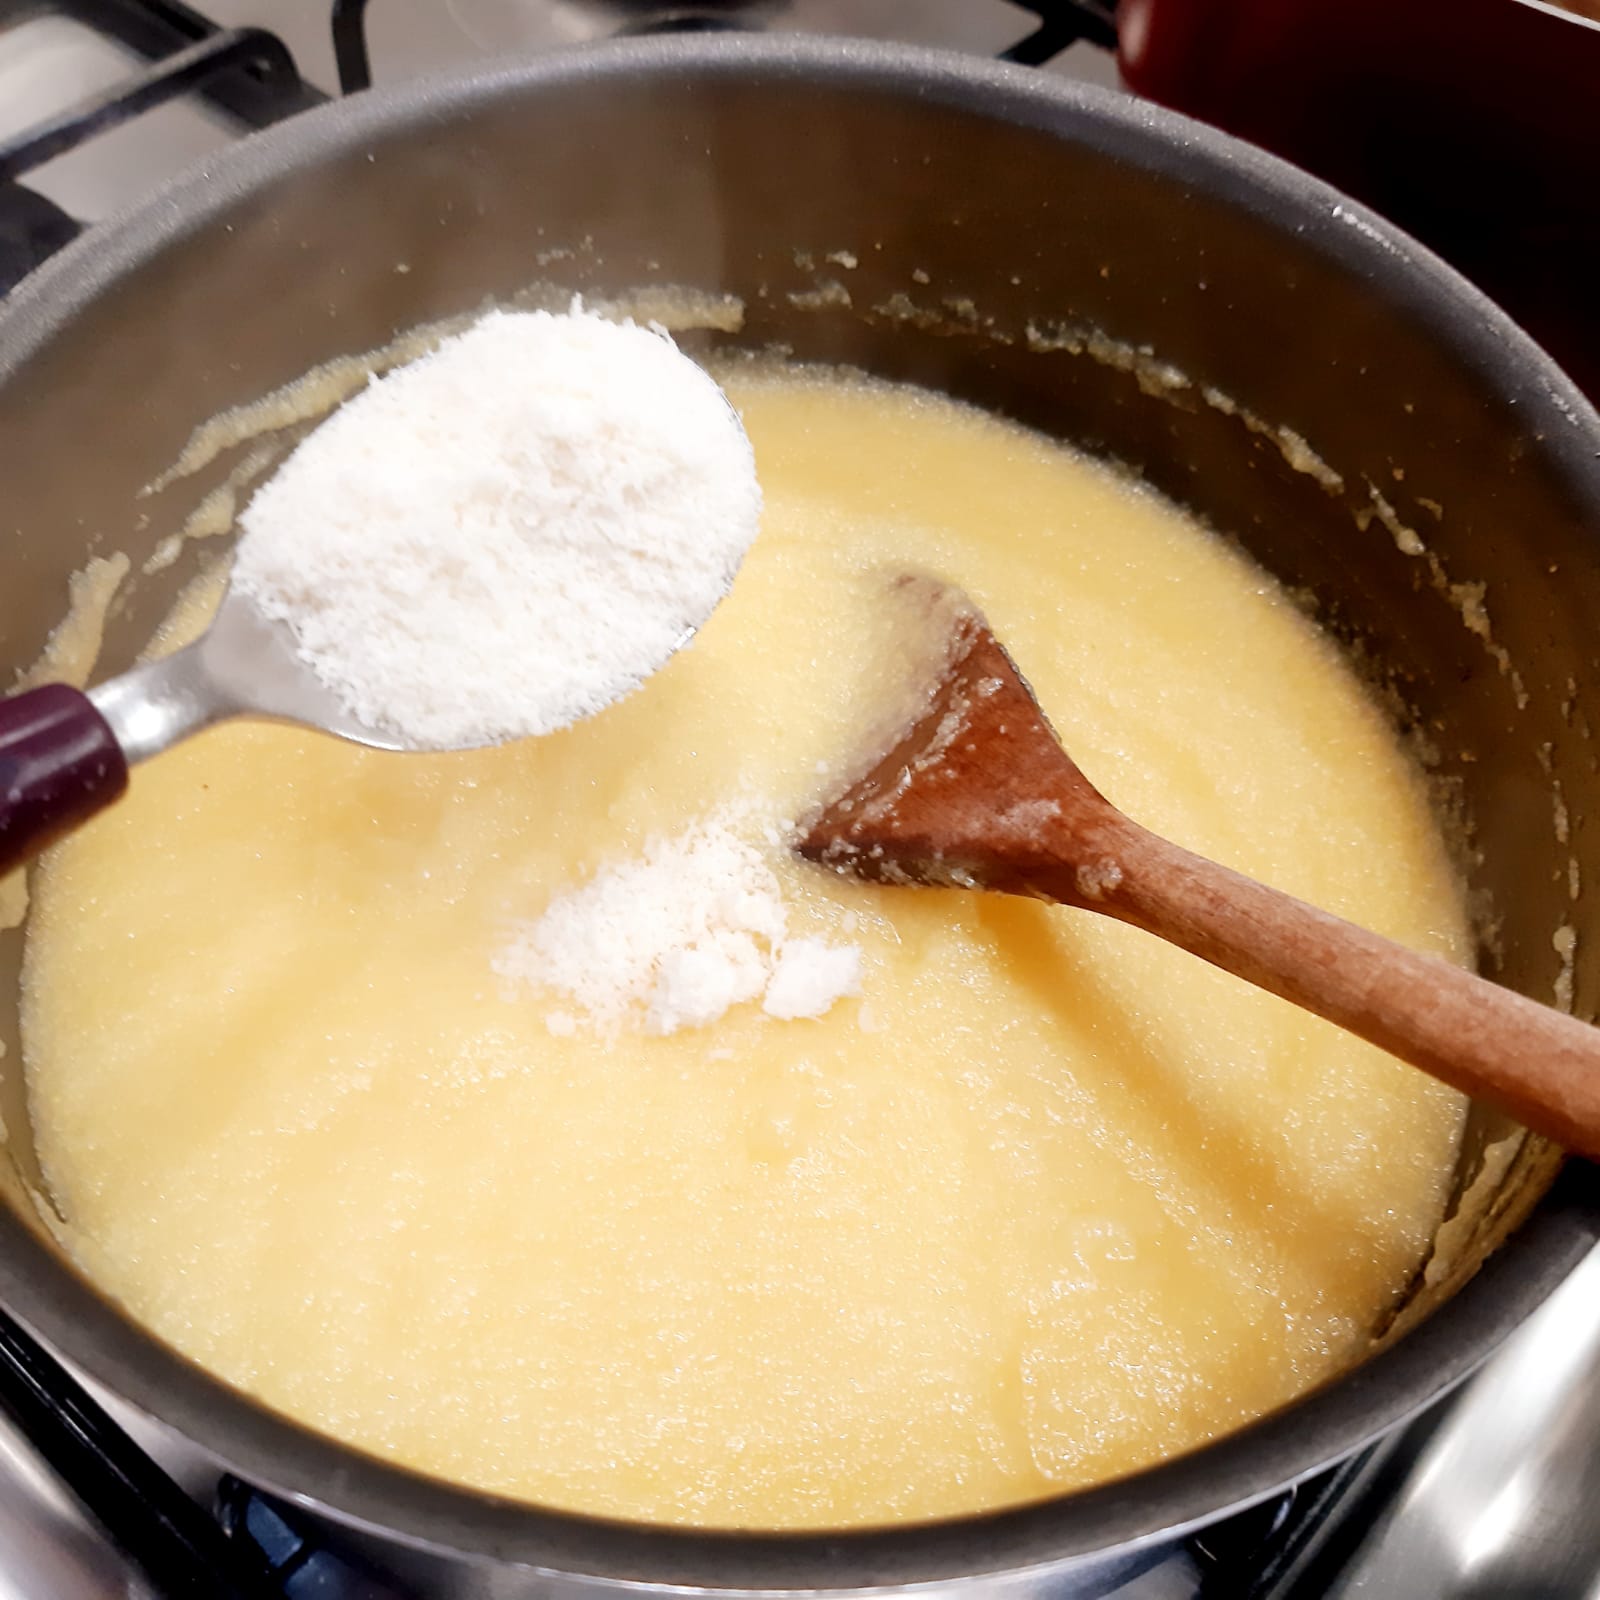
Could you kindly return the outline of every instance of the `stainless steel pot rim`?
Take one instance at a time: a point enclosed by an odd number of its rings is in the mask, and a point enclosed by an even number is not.
[[[429,1549],[605,1582],[688,1590],[839,1591],[960,1581],[1134,1550],[1264,1497],[1358,1448],[1464,1377],[1545,1296],[1600,1237],[1600,1169],[1572,1162],[1509,1249],[1498,1252],[1444,1310],[1358,1371],[1213,1445],[1117,1482],[1000,1513],[873,1531],[780,1535],[660,1529],[543,1510],[433,1480],[334,1443],[248,1400],[142,1330],[47,1251],[15,1214],[0,1213],[0,1298],[17,1317],[111,1390],[204,1448],[244,1479],[354,1526]],[[1024,69],[911,47],[788,36],[677,36],[620,41],[548,54],[485,71],[448,74],[330,104],[249,139],[177,180],[144,205],[88,232],[17,289],[0,311],[0,382],[11,378],[62,327],[142,263],[308,160],[354,149],[389,130],[562,85],[737,77],[853,88],[1046,131],[1172,176],[1231,205],[1293,229],[1443,337],[1546,436],[1542,448],[1600,527],[1600,417],[1534,342],[1436,256],[1354,201],[1262,151],[1153,105]]]

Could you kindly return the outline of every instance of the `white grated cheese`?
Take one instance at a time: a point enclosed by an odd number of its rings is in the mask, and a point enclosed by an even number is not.
[[[458,748],[548,732],[604,707],[657,669],[721,599],[756,531],[761,500],[749,443],[721,390],[661,332],[575,313],[493,313],[417,361],[373,381],[304,439],[244,511],[231,582],[269,616],[290,623],[302,655],[359,719],[418,748]]]
[[[788,939],[779,949],[763,1002],[763,1011],[778,1019],[814,1018],[824,1014],[840,996],[860,994],[861,956],[857,945],[833,946],[817,938]]]
[[[834,946],[814,937],[788,938],[788,914],[777,879],[758,848],[746,840],[739,815],[725,810],[676,834],[650,840],[641,856],[605,864],[587,883],[556,896],[537,920],[519,925],[493,964],[500,976],[554,992],[566,1003],[545,1017],[552,1035],[576,1032],[575,1010],[605,1032],[631,1025],[659,1035],[711,1024],[734,1006],[762,999],[765,1013],[783,1020],[822,1017],[839,998],[860,993],[861,957],[858,946]]]

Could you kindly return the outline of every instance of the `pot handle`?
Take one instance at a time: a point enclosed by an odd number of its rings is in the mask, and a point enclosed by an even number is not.
[[[49,684],[0,700],[0,875],[11,870],[116,800],[128,785],[128,762],[111,728],[86,694],[66,684]]]

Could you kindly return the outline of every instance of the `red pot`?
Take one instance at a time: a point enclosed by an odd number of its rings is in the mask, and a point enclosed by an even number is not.
[[[1438,250],[1501,302],[1593,396],[1600,397],[1600,4],[1587,0],[1567,10],[1533,0],[1121,0],[1117,12],[1121,67],[1134,90],[1274,150],[1373,205]]]

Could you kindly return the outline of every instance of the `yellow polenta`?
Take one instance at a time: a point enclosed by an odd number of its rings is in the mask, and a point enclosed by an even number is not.
[[[966,586],[1010,647],[1086,773],[1134,817],[1184,844],[1416,946],[1466,959],[1464,913],[1415,775],[1355,679],[1271,581],[1168,504],[1046,440],[920,393],[819,376],[750,372],[729,383],[753,440],[768,505],[762,533],[731,594],[694,645],[633,697],[566,733],[497,750],[445,757],[376,755],[279,728],[236,726],[208,734],[138,771],[128,801],[54,852],[40,873],[28,944],[25,1029],[31,1101],[47,1177],[86,1270],[164,1338],[269,1404],[354,1444],[443,1476],[566,1508],[676,1522],[761,1528],[876,1523],[1001,1506],[1126,1472],[1236,1427],[1348,1364],[1416,1268],[1439,1221],[1463,1112],[1457,1096],[1381,1054],[1133,930],[1029,901],[850,885],[765,845],[798,929],[860,947],[863,989],[818,1020],[779,1021],[747,1003],[704,1029],[551,1032],[545,999],[493,972],[509,928],[594,871],[741,795],[780,817],[803,811],[845,767],[897,667],[874,620],[886,571],[912,564]]]

